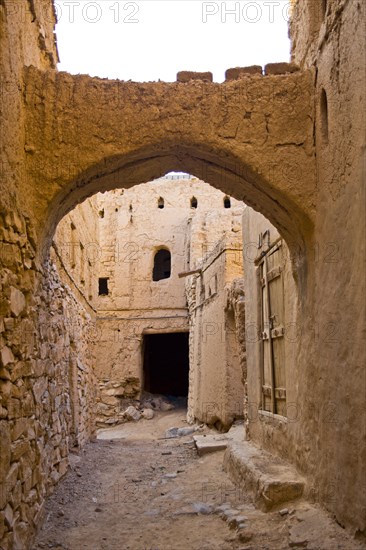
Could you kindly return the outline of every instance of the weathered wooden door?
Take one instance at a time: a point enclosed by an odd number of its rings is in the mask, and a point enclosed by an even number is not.
[[[258,265],[258,281],[260,304],[260,346],[262,405],[262,409],[279,415],[286,416],[286,388],[285,365],[284,316],[283,250],[282,241],[278,240],[277,242],[262,249]]]

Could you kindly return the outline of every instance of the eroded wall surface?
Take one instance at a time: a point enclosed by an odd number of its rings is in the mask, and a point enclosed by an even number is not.
[[[229,229],[217,243],[213,250],[200,261],[196,261],[196,268],[200,268],[200,274],[190,276],[187,282],[187,292],[190,316],[190,389],[188,405],[188,417],[191,421],[196,420],[215,426],[218,430],[227,430],[235,419],[243,417],[244,388],[242,365],[244,350],[239,347],[238,331],[240,315],[232,291],[235,282],[243,278],[242,242],[240,233]]]
[[[331,0],[319,2],[297,2],[291,27],[294,61],[302,67],[316,66],[317,75],[315,93],[316,115],[316,131],[314,136],[317,156],[317,195],[316,236],[312,253],[314,269],[309,299],[313,299],[314,309],[307,330],[312,336],[312,351],[307,354],[306,369],[299,369],[298,385],[300,393],[305,394],[301,415],[307,419],[303,424],[303,433],[309,444],[309,451],[304,453],[303,468],[314,476],[314,481],[319,489],[320,499],[336,516],[340,523],[365,534],[366,479],[361,457],[365,458],[366,411],[365,331],[365,282],[364,271],[365,249],[365,107],[366,84],[365,3],[361,1]],[[305,366],[305,355],[299,362]]]
[[[26,207],[26,150],[22,98],[24,65],[32,65],[41,70],[54,69],[58,60],[53,33],[54,17],[52,2],[34,0],[30,2],[0,2],[0,63],[1,77],[0,132],[1,161],[0,168],[0,231],[1,239],[0,256],[1,278],[0,320],[0,542],[3,549],[26,548],[41,520],[44,500],[67,469],[69,449],[90,439],[94,429],[91,414],[93,406],[91,376],[87,370],[90,352],[87,340],[80,342],[80,333],[87,335],[90,319],[73,294],[65,285],[55,267],[56,258],[41,265],[35,261],[37,246],[34,230],[34,216]],[[80,419],[76,424],[71,397],[70,364],[79,360],[84,369],[78,371]]]
[[[227,83],[127,84],[56,73],[53,6],[48,0],[19,3],[0,1],[0,64],[2,79],[1,125],[1,303],[1,397],[2,433],[0,481],[3,487],[0,510],[0,532],[4,548],[25,545],[38,521],[46,490],[61,476],[70,416],[66,403],[60,419],[43,410],[42,399],[56,400],[55,372],[66,378],[56,356],[59,327],[65,341],[71,329],[52,307],[55,303],[54,275],[47,264],[36,261],[47,256],[54,229],[63,215],[92,193],[116,187],[115,175],[124,175],[131,183],[146,181],[174,168],[212,177],[215,186],[249,203],[267,216],[285,236],[292,254],[299,249],[293,274],[298,285],[297,396],[301,419],[295,426],[296,445],[290,446],[289,460],[312,479],[319,492],[314,497],[334,513],[339,522],[356,532],[365,532],[364,456],[365,412],[364,327],[364,192],[363,184],[364,128],[365,4],[361,1],[334,0],[320,3],[328,8],[314,27],[311,10],[318,2],[296,2],[292,26],[293,58],[302,70],[290,75],[257,76]],[[23,340],[19,346],[19,332],[24,336],[26,324],[36,340],[30,351]],[[21,433],[14,429],[20,401],[23,407],[19,419],[31,428]],[[110,105],[118,106],[126,106],[118,119]],[[30,377],[25,370],[31,363],[37,365]],[[121,132],[123,121],[131,117],[131,125]],[[51,438],[54,451],[42,452]],[[19,362],[22,370],[19,379],[13,371]],[[38,446],[47,460],[40,463]],[[83,145],[80,159],[73,155]],[[136,106],[147,106],[143,115]],[[33,64],[24,77],[23,68]],[[51,142],[59,150],[56,158]]]
[[[108,279],[108,295],[98,296],[98,337],[96,371],[99,380],[100,400],[98,407],[98,425],[117,423],[123,420],[125,398],[139,399],[144,388],[143,361],[144,334],[189,331],[189,319],[184,278],[179,278],[178,274],[197,268],[202,257],[212,251],[225,233],[239,236],[236,253],[241,258],[240,246],[241,236],[241,216],[244,206],[238,201],[229,197],[225,208],[225,194],[196,178],[180,179],[176,176],[170,176],[128,189],[121,189],[97,195],[98,219],[100,231],[98,276]],[[157,281],[153,280],[154,255],[163,247],[171,252],[171,276]],[[228,376],[226,354],[222,363],[216,358],[217,368]],[[190,394],[195,392],[196,378],[190,375]],[[213,385],[213,374],[207,373],[207,383]],[[192,356],[191,370],[200,358]],[[190,337],[194,339],[202,336],[196,333]],[[227,283],[220,279],[221,289]],[[233,368],[239,368],[239,364],[234,361]],[[221,405],[227,409],[227,402]]]

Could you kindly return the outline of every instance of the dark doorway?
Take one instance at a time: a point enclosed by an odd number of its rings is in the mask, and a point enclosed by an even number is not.
[[[171,255],[168,249],[160,249],[155,255],[154,259],[153,276],[153,281],[158,281],[164,279],[169,278],[171,274]]]
[[[188,396],[189,356],[189,349],[188,332],[183,333],[173,333],[146,335],[144,337],[143,358],[144,380],[144,390],[150,393],[184,397]]]

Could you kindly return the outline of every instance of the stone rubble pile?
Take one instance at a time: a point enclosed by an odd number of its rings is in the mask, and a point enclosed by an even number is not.
[[[128,387],[132,389],[131,393],[135,393],[136,386],[139,382],[138,379],[127,379],[119,383],[113,383],[109,389],[104,390],[104,394],[99,399],[98,408],[97,425],[99,428],[108,427],[131,421],[138,421],[141,419],[151,420],[155,416],[155,412],[166,412],[174,409],[175,405],[165,396],[145,393],[140,400],[132,398],[126,396],[125,388]],[[111,409],[112,401],[107,405],[106,393],[109,392],[109,397],[114,400]]]

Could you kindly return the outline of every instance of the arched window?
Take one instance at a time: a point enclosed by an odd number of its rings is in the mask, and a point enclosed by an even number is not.
[[[163,209],[164,207],[164,199],[161,197],[159,197],[158,202],[158,207],[159,209]]]
[[[198,204],[198,202],[196,198],[197,197],[192,197],[190,201],[191,208],[197,208]]]
[[[231,208],[231,201],[229,197],[227,196],[225,196],[224,199],[224,208]]]
[[[156,252],[154,259],[153,276],[153,281],[158,281],[164,279],[169,278],[171,274],[171,255],[168,249],[161,249]]]

